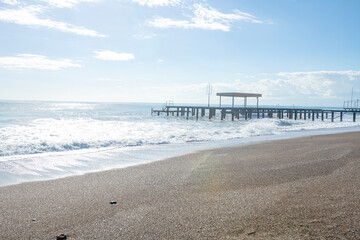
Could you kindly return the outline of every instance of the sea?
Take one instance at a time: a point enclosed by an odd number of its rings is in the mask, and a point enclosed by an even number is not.
[[[352,122],[352,115],[345,114],[343,123],[337,117],[333,123],[330,119],[302,120],[295,120],[271,118],[232,121],[229,119],[221,121],[219,116],[210,120],[206,118],[182,117],[160,115],[151,116],[151,108],[161,109],[163,104],[153,103],[103,103],[81,102],[46,102],[24,101],[0,101],[0,186],[16,184],[31,181],[47,180],[118,168],[122,168],[151,162],[204,149],[237,145],[273,140],[315,135],[355,131],[360,131],[360,121]]]

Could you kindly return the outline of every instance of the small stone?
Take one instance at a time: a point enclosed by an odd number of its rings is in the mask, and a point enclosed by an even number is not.
[[[57,240],[66,240],[67,238],[68,237],[64,234],[61,234],[57,236],[56,239]]]
[[[113,205],[117,204],[117,202],[115,201],[111,201],[110,204]]]
[[[36,220],[36,218],[32,219],[33,222],[37,221]]]
[[[255,235],[256,232],[254,231],[247,233],[247,235]]]

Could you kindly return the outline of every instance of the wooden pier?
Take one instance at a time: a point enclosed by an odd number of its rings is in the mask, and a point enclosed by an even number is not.
[[[300,120],[301,119],[305,120],[310,119],[314,122],[316,118],[324,121],[324,119],[329,119],[333,122],[337,119],[342,122],[345,114],[351,114],[353,122],[355,122],[357,117],[360,113],[360,109],[342,109],[332,110],[315,108],[311,109],[307,108],[293,108],[271,107],[219,107],[191,106],[165,106],[161,109],[157,110],[155,109],[151,109],[152,115],[157,115],[166,114],[166,116],[179,116],[192,117],[196,119],[205,117],[209,119],[216,118],[220,118],[222,120],[229,118],[233,121],[236,119],[244,119],[246,120],[254,118],[272,118]]]
[[[259,107],[259,99],[263,94],[253,93],[227,92],[217,93],[219,97],[219,107],[211,107],[209,103],[207,107],[203,106],[175,106],[172,101],[171,104],[167,104],[160,110],[151,109],[152,115],[166,114],[168,116],[181,116],[200,118],[208,117],[210,119],[216,117],[220,117],[221,120],[225,120],[229,115],[232,121],[236,119],[244,119],[246,120],[254,118],[277,118],[281,119],[286,118],[296,120],[304,119],[305,120],[310,119],[314,122],[316,118],[322,120],[330,118],[333,123],[337,119],[342,122],[345,114],[350,115],[351,113],[353,122],[355,122],[357,114],[360,114],[359,100],[356,101],[356,108],[354,103],[348,104],[350,103],[344,104],[344,109],[331,109],[309,108],[303,108],[271,107]],[[232,107],[222,106],[222,97],[228,97],[232,98]],[[247,98],[256,98],[256,107],[247,107]],[[244,98],[244,103],[242,107],[235,107],[235,98]]]

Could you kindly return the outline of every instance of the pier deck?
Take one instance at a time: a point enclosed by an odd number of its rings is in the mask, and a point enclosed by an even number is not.
[[[277,118],[281,119],[285,118],[297,120],[302,119],[310,119],[314,122],[316,118],[322,120],[330,118],[333,123],[338,117],[341,123],[343,120],[344,114],[352,114],[353,123],[356,121],[356,115],[360,113],[360,109],[337,109],[333,110],[316,108],[311,109],[307,108],[294,108],[272,107],[219,107],[191,106],[173,106],[166,106],[161,109],[151,109],[152,115],[158,115],[165,114],[168,116],[179,116],[194,117],[197,119],[200,117],[207,117],[210,119],[220,116],[220,120],[225,120],[229,115],[232,121],[242,118],[246,120],[253,118]]]

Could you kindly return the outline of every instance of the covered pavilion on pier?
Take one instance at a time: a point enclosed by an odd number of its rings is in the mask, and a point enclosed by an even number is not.
[[[256,98],[257,100],[257,109],[259,105],[259,97],[262,97],[262,94],[253,93],[249,93],[231,92],[223,92],[215,94],[220,97],[220,102],[219,106],[221,107],[221,101],[222,97],[231,97],[232,99],[232,107],[234,107],[234,101],[235,97],[244,98],[244,107],[248,106],[247,105],[247,98],[252,97]]]

